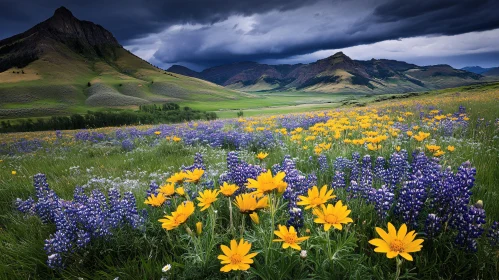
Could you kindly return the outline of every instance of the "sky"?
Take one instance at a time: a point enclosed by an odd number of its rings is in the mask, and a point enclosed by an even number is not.
[[[180,64],[199,71],[208,67],[243,61],[252,61],[271,64],[282,64],[309,63],[329,56],[341,50],[353,59],[366,60],[373,58],[396,59],[420,65],[447,64],[457,68],[468,66],[499,67],[499,0],[308,0],[117,0],[0,0],[0,40],[22,32],[51,16],[56,8],[64,5],[79,19],[92,21],[111,31],[123,46],[145,60],[165,69],[174,64]]]

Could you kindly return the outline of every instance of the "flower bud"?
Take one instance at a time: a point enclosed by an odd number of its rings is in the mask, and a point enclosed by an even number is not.
[[[483,202],[482,200],[478,200],[475,204],[474,206],[477,208],[482,209],[483,209]]]

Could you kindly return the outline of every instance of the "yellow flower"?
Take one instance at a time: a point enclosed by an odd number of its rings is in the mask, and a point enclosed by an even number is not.
[[[143,202],[146,204],[150,205],[154,207],[160,207],[166,200],[166,198],[163,193],[159,193],[156,195],[152,194]]]
[[[217,200],[217,197],[220,191],[218,190],[204,190],[203,192],[199,192],[199,197],[197,197],[197,201],[198,200],[201,202],[197,205],[200,207],[202,207],[201,211],[203,211],[210,207],[213,202]]]
[[[318,217],[313,221],[319,224],[324,224],[325,231],[328,231],[330,228],[332,226],[339,230],[342,230],[342,224],[348,224],[354,221],[348,217],[351,211],[347,209],[347,205],[343,206],[341,200],[334,205],[328,203],[327,206],[321,204],[321,209],[317,208],[313,209],[313,214]]]
[[[308,196],[301,196],[297,197],[301,200],[296,204],[301,206],[306,205],[305,209],[315,208],[327,202],[327,201],[336,197],[333,193],[332,189],[328,191],[327,189],[327,185],[325,185],[321,188],[320,192],[317,186],[314,186],[310,189],[308,189]]]
[[[413,133],[412,131],[408,131],[406,132],[409,137],[410,137],[414,134]]]
[[[451,145],[450,144],[447,148],[448,151],[453,152],[455,149],[455,147]]]
[[[16,175],[18,173],[14,170],[12,170],[11,173],[12,175]]]
[[[176,193],[181,196],[184,196],[185,194],[184,188],[182,187],[180,187],[176,189],[175,192]]]
[[[224,196],[228,197],[233,195],[235,191],[239,189],[235,184],[229,184],[226,182],[225,181],[221,187],[220,185],[220,191]]]
[[[201,235],[202,231],[202,222],[197,222],[196,225],[196,231],[198,236]]]
[[[237,196],[235,200],[235,204],[239,209],[241,213],[245,213],[249,214],[259,209],[263,208],[268,207],[268,196],[263,196],[261,199],[257,200],[257,195],[255,194],[249,193],[245,193]]]
[[[160,135],[161,133],[161,131],[155,131],[154,134],[156,135]]]
[[[439,157],[445,154],[446,153],[440,150],[439,150],[437,151],[433,154],[435,157]]]
[[[377,238],[370,240],[369,243],[378,247],[373,250],[379,253],[386,253],[387,258],[393,258],[399,255],[409,261],[413,261],[412,257],[409,253],[417,252],[421,250],[424,239],[418,239],[414,240],[416,234],[414,230],[408,233],[406,224],[402,224],[402,225],[398,231],[398,234],[392,223],[388,222],[388,233],[382,229],[376,226],[376,232],[380,235],[381,239]]]
[[[177,142],[181,141],[181,138],[180,138],[176,136],[175,136],[171,139],[175,142]]]
[[[301,250],[301,248],[298,244],[305,240],[306,240],[310,237],[309,236],[305,237],[298,237],[294,227],[290,225],[289,230],[286,226],[282,225],[279,225],[279,230],[274,231],[275,235],[276,235],[281,239],[274,239],[273,242],[283,242],[282,248],[286,249],[290,247],[296,250]]]
[[[192,171],[187,171],[185,176],[187,180],[185,181],[188,182],[198,183],[202,176],[203,176],[205,170],[196,168]]]
[[[396,150],[398,153],[401,149],[401,147],[400,146],[396,146]]]
[[[266,158],[269,154],[267,153],[260,152],[256,157],[260,160],[262,160]]]
[[[379,144],[375,144],[369,143],[368,145],[367,143],[367,148],[372,151],[375,151],[381,149],[382,146]]]
[[[175,192],[174,184],[172,183],[168,183],[170,184],[165,184],[160,186],[159,191],[161,193],[165,195],[166,196],[172,196]]]
[[[421,142],[430,136],[430,133],[426,133],[421,131],[420,130],[418,134],[413,136],[413,138],[417,140],[419,142]]]
[[[221,245],[220,247],[223,253],[224,254],[219,255],[217,259],[221,260],[221,264],[226,264],[219,271],[228,272],[232,270],[248,270],[253,262],[253,258],[259,253],[252,253],[248,254],[250,250],[252,245],[248,242],[241,238],[238,245],[236,240],[231,240],[230,244],[230,248],[225,245]]]
[[[259,224],[259,217],[257,212],[254,212],[249,215],[252,220],[255,224]]]
[[[441,147],[436,145],[432,145],[434,144],[430,145],[426,145],[426,147],[429,151],[433,153],[438,151],[438,149],[439,151]]]
[[[162,222],[162,227],[166,229],[167,230],[172,230],[176,228],[182,224],[185,223],[189,216],[193,214],[195,210],[194,203],[191,201],[186,201],[188,202],[181,203],[173,213],[169,216],[165,216],[165,219],[160,219],[157,221]]]
[[[270,192],[275,189],[279,189],[279,192],[284,191],[288,184],[284,182],[283,179],[285,176],[285,172],[278,172],[273,178],[270,169],[268,171],[259,175],[256,180],[252,179],[248,179],[247,187],[256,189],[254,193],[260,193],[265,194]]]
[[[182,172],[178,172],[169,177],[166,181],[172,183],[176,183],[181,184],[186,177],[186,173]]]

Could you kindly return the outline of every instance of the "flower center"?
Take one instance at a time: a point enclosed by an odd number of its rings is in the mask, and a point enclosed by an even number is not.
[[[325,219],[329,224],[337,224],[338,222],[338,217],[336,215],[332,214],[328,214]]]
[[[232,264],[237,264],[241,263],[242,259],[241,255],[237,254],[232,254],[234,255],[231,255],[230,259]]]
[[[290,234],[286,236],[285,235],[284,241],[285,239],[285,242],[289,244],[293,244],[296,243],[297,235],[296,237],[296,233],[295,235]]]
[[[390,248],[392,251],[401,252],[404,250],[404,246],[403,242],[398,239],[394,239],[390,244]]]

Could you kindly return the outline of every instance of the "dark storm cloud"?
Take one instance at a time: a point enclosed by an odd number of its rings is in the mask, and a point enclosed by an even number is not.
[[[452,35],[499,28],[499,1],[473,0],[452,1],[448,0],[322,0],[307,1],[301,0],[149,0],[142,1],[132,0],[65,0],[28,0],[24,1],[0,0],[0,38],[4,38],[21,32],[50,16],[56,8],[63,5],[70,9],[76,17],[98,23],[112,32],[121,43],[138,55],[160,66],[175,63],[204,67],[246,60],[259,61],[271,59],[284,59],[312,53],[322,50],[346,48],[363,44],[370,44],[386,40],[431,35]]]
[[[278,59],[311,53],[321,50],[338,49],[364,44],[369,44],[394,39],[428,35],[453,35],[476,31],[481,31],[499,28],[499,18],[497,14],[499,7],[499,1],[474,0],[470,1],[436,1],[432,0],[404,1],[393,0],[387,1],[353,1],[322,1],[312,6],[315,11],[310,11],[311,6],[298,8],[297,12],[290,11],[259,16],[253,24],[251,30],[233,37],[233,40],[239,40],[248,50],[242,51],[222,45],[215,45],[211,47],[201,47],[206,41],[203,37],[231,36],[230,31],[217,31],[216,25],[211,25],[203,30],[191,30],[176,34],[169,34],[161,41],[166,42],[154,55],[156,60],[167,63],[186,62],[203,66],[210,66],[246,60],[258,61],[268,59]],[[265,40],[265,36],[278,28],[285,29],[289,29],[271,34],[276,40]],[[181,48],[167,42],[182,42]],[[261,37],[263,40],[251,40],[252,37]],[[301,26],[297,26],[292,22],[299,22]],[[274,26],[275,21],[282,25]],[[283,20],[286,16],[290,21]],[[287,34],[288,30],[295,31]]]
[[[394,30],[398,36],[403,37],[431,34],[435,34],[452,35],[475,31],[481,31],[499,28],[499,18],[497,12],[499,9],[499,1],[493,0],[441,0],[437,1],[433,0],[401,1],[391,0],[390,1],[376,7],[372,16],[366,19],[360,26],[368,24],[379,24],[383,23],[394,24]]]
[[[71,0],[67,1],[57,0],[28,0],[22,1],[0,0],[0,22],[1,26],[0,38],[11,36],[24,31],[28,28],[52,15],[54,10],[63,5],[72,11],[78,18],[95,22],[110,30],[122,42],[148,33],[152,33],[172,24],[185,23],[195,23],[210,24],[224,20],[232,14],[249,15],[257,13],[262,13],[273,10],[284,11],[297,8],[303,5],[307,5],[317,1],[287,0],[252,0],[248,1],[192,0],[118,0],[114,1],[104,0]]]

